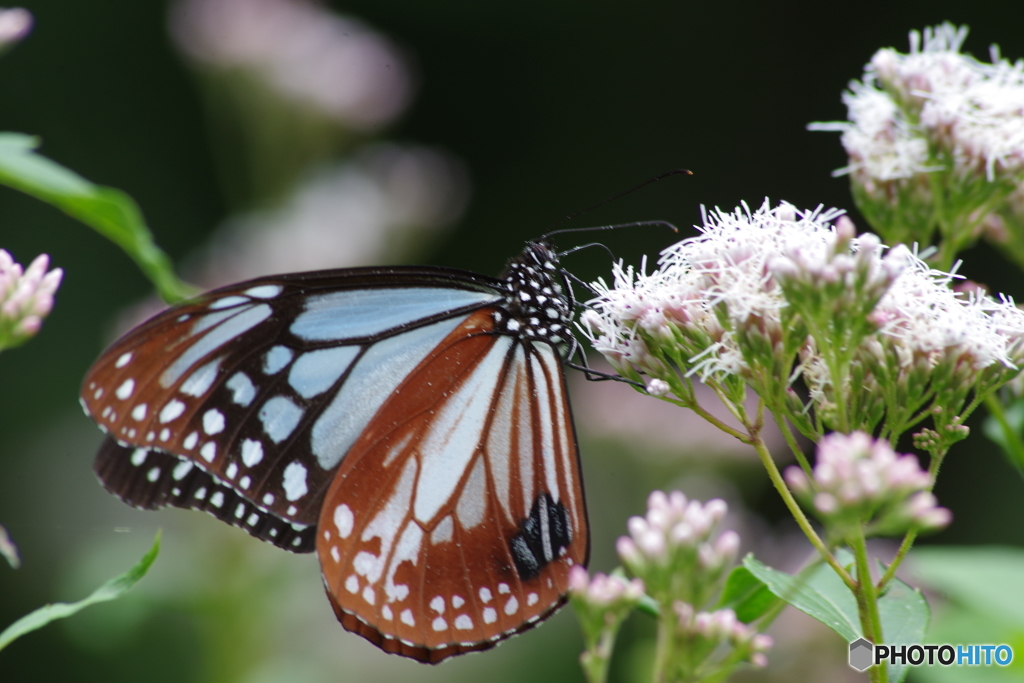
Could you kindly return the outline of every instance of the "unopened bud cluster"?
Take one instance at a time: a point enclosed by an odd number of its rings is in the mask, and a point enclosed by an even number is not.
[[[571,569],[569,578],[570,600],[578,615],[588,643],[595,643],[602,632],[610,630],[614,631],[643,597],[645,593],[644,582],[638,578],[630,579],[618,574],[607,575],[599,573],[590,576],[585,568],[577,564]]]
[[[698,612],[690,605],[682,601],[678,601],[672,606],[678,618],[675,637],[679,641],[685,642],[689,652],[696,654],[695,661],[703,661],[722,645],[729,644],[731,651],[729,657],[733,662],[743,661],[748,662],[759,668],[765,667],[768,662],[766,654],[773,644],[772,637],[757,632],[754,628],[739,621],[732,609],[724,609],[711,612]]]
[[[620,537],[617,543],[618,554],[630,572],[643,580],[649,594],[664,605],[678,599],[701,606],[716,592],[721,580],[736,558],[739,548],[739,537],[734,531],[727,531],[715,537],[714,532],[727,511],[726,502],[716,499],[703,504],[695,500],[688,501],[681,492],[675,491],[668,494],[657,490],[649,496],[646,517],[632,517],[628,523],[629,535]]]
[[[63,272],[59,267],[48,272],[49,258],[46,254],[37,257],[26,270],[16,263],[8,252],[0,249],[0,349],[14,347],[24,342],[36,333],[53,306],[55,293],[62,279]]]
[[[923,531],[939,529],[949,524],[951,517],[949,510],[938,506],[935,497],[929,492],[932,482],[931,476],[920,468],[917,458],[911,454],[898,455],[884,439],[876,440],[866,433],[856,432],[849,435],[834,433],[825,437],[818,445],[816,462],[811,479],[799,467],[789,467],[786,472],[786,480],[796,496],[821,519],[832,532],[842,536],[846,531],[866,524],[868,534],[899,534],[911,529]]]

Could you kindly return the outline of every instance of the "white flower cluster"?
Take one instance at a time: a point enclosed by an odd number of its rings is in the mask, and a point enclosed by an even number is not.
[[[849,113],[849,122],[834,124],[812,124],[813,129],[843,131],[842,141],[851,159],[847,172],[863,171],[871,180],[885,182],[935,170],[944,160],[931,155],[930,146],[952,161],[958,174],[983,173],[989,181],[1008,175],[1016,177],[1024,172],[1024,63],[1001,60],[997,48],[993,47],[990,64],[959,52],[968,30],[948,23],[924,31],[924,36],[911,31],[909,55],[887,48],[878,51],[867,66],[862,82],[854,82],[843,98]]]
[[[353,129],[373,129],[394,119],[405,107],[411,97],[412,81],[405,59],[391,42],[359,21],[342,17],[309,0],[180,0],[173,7],[171,18],[172,33],[182,50],[199,62],[221,69],[246,69],[278,92],[293,100],[310,105]]]
[[[773,646],[773,639],[769,636],[758,633],[756,629],[739,621],[732,609],[724,609],[711,612],[698,612],[690,605],[684,602],[678,601],[672,606],[678,617],[677,636],[689,640],[705,640],[705,648],[713,648],[720,644],[727,643],[741,652],[742,658],[760,669],[767,666],[768,661],[765,653]]]
[[[653,491],[649,497],[646,517],[633,516],[628,522],[629,536],[620,537],[617,542],[617,552],[631,574],[643,579],[652,597],[666,603],[675,597],[699,604],[712,592],[718,581],[734,561],[739,550],[740,538],[734,531],[726,531],[713,540],[712,535],[729,508],[723,500],[715,499],[703,504],[695,500],[690,501],[679,491],[668,493]]]
[[[999,363],[1011,373],[1023,359],[1024,313],[1007,300],[958,295],[948,287],[953,275],[934,270],[902,246],[886,250],[872,234],[853,237],[853,225],[836,209],[801,211],[784,202],[772,208],[767,200],[754,212],[745,205],[731,213],[718,210],[705,214],[701,234],[665,249],[654,272],[647,275],[617,264],[612,286],[600,281],[592,285],[597,294],[580,320],[583,332],[621,375],[640,381],[643,373],[653,395],[666,395],[666,385],[679,386],[676,370],[718,383],[735,374],[746,379],[771,373],[786,386],[793,381],[791,360],[783,350],[801,348],[803,373],[814,399],[821,402],[831,388],[829,345],[896,366],[886,371],[890,377],[904,368],[948,371],[963,386],[969,386],[979,371]],[[844,338],[825,338],[845,329],[851,330]]]
[[[839,527],[870,523],[869,530],[878,533],[901,533],[910,528],[932,530],[947,526],[952,518],[949,510],[938,506],[935,497],[928,491],[932,482],[931,476],[920,468],[917,458],[911,454],[898,455],[887,441],[874,439],[864,432],[855,432],[849,435],[834,433],[825,437],[818,445],[816,462],[811,480],[799,467],[789,467],[785,478],[797,497],[815,510],[820,518]]]
[[[52,310],[55,293],[61,282],[63,271],[59,267],[48,272],[49,257],[44,254],[37,257],[26,270],[16,263],[7,251],[0,249],[0,349],[15,346],[25,341],[36,333],[41,326],[43,318]]]
[[[33,15],[27,10],[23,8],[0,8],[0,51],[24,39],[31,31],[34,22]]]

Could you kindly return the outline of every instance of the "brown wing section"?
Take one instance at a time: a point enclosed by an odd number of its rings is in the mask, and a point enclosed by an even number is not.
[[[318,525],[317,548],[328,594],[341,624],[386,650],[432,664],[463,652],[484,649],[545,619],[564,602],[570,566],[588,560],[589,538],[575,438],[560,360],[547,344],[531,345],[509,336],[494,336],[490,310],[475,312],[425,359],[382,407],[345,458],[325,498]]]

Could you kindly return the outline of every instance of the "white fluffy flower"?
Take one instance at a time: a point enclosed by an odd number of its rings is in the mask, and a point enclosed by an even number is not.
[[[1024,173],[1024,62],[1011,63],[999,57],[998,49],[993,46],[990,63],[959,52],[968,29],[947,23],[921,33],[910,32],[910,53],[904,54],[888,47],[876,53],[866,68],[862,82],[853,82],[843,99],[848,108],[849,122],[811,125],[811,129],[843,131],[842,141],[850,157],[850,165],[840,172],[863,172],[872,180],[880,182],[909,178],[919,173],[940,170],[949,159],[958,175],[983,174],[989,180]],[[935,149],[937,159],[930,161],[929,148]]]

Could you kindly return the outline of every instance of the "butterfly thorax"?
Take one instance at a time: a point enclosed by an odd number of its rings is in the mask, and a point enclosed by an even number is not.
[[[529,243],[522,253],[509,261],[502,276],[506,287],[506,293],[503,307],[508,316],[495,315],[499,333],[511,335],[533,341],[543,341],[555,346],[565,343],[570,336],[571,307],[563,285],[564,277],[558,263],[557,256],[546,243]]]

